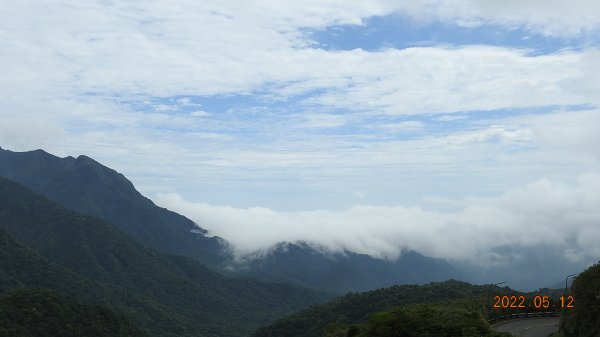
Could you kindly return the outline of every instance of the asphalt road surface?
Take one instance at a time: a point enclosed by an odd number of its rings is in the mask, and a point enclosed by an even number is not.
[[[495,331],[507,332],[520,337],[546,337],[558,331],[559,317],[551,317],[549,318],[536,318],[518,319],[501,323],[494,327]]]

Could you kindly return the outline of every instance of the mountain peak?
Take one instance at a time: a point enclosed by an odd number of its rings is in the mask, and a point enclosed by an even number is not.
[[[85,155],[79,155],[76,159],[76,161],[83,162],[87,162],[96,164],[104,166],[90,157]]]
[[[29,154],[38,156],[44,158],[55,158],[60,159],[60,158],[49,153],[42,149],[36,149],[34,150],[22,152],[18,152],[8,151],[16,154],[22,153],[25,154]]]

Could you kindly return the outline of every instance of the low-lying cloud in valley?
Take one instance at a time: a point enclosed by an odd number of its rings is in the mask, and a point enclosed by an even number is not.
[[[303,241],[329,251],[336,252],[347,250],[377,257],[394,259],[405,249],[417,251],[428,256],[476,264],[502,263],[512,258],[510,250],[500,253],[506,247],[530,248],[541,247],[554,247],[565,259],[578,263],[600,257],[600,174],[585,174],[570,183],[541,179],[523,187],[510,190],[495,198],[483,198],[473,197],[457,200],[434,198],[424,200],[422,206],[379,206],[359,205],[339,211],[321,210],[290,212],[280,212],[267,208],[256,207],[245,209],[201,203],[188,202],[176,193],[160,194],[156,199],[158,204],[188,216],[209,231],[209,235],[216,235],[228,240],[238,258],[259,252],[265,252],[276,243]]]

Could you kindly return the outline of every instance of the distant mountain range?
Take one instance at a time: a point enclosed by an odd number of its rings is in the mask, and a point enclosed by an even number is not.
[[[97,217],[116,226],[146,246],[168,253],[190,257],[218,271],[249,276],[267,281],[284,282],[329,291],[340,292],[366,290],[398,284],[411,283],[423,283],[461,277],[461,272],[443,260],[430,258],[415,252],[406,252],[398,261],[389,261],[351,252],[333,253],[322,252],[302,243],[281,243],[260,258],[242,264],[234,262],[227,249],[227,243],[222,238],[205,236],[206,231],[199,227],[186,217],[157,206],[149,199],[140,194],[126,177],[86,156],[59,158],[41,150],[26,152],[16,152],[0,149],[0,176],[16,181],[66,207],[79,212]]]
[[[401,257],[394,261],[373,258],[371,256],[347,251],[342,253],[321,252],[304,243],[280,243],[262,258],[252,260],[237,268],[239,272],[261,279],[282,282],[323,289],[336,292],[359,291],[365,291],[400,284],[421,284],[434,281],[442,281],[451,278],[460,278],[460,273],[444,260],[426,257],[416,252],[410,251],[404,253]]]

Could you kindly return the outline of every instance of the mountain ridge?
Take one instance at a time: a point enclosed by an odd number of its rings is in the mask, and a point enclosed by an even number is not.
[[[0,175],[24,185],[36,192],[44,195],[68,208],[100,218],[114,225],[150,247],[173,254],[192,257],[210,266],[220,265],[226,257],[221,238],[205,237],[206,231],[197,226],[193,221],[183,216],[156,205],[137,191],[132,183],[122,174],[101,164],[87,156],[70,157],[60,158],[41,150],[26,152],[15,152],[0,148]]]
[[[287,243],[279,243],[261,258],[249,260],[239,268],[241,273],[263,280],[270,280],[310,287],[319,285],[321,289],[342,293],[349,291],[365,291],[400,284],[421,284],[436,281],[442,281],[452,278],[460,278],[461,274],[444,260],[426,257],[417,252],[407,251],[395,260],[378,259],[365,254],[354,253],[350,251],[338,252],[321,252],[311,247],[308,243],[303,242]]]

